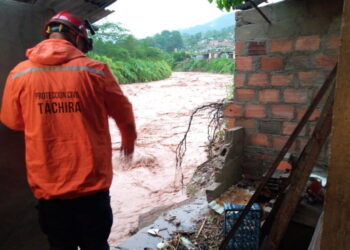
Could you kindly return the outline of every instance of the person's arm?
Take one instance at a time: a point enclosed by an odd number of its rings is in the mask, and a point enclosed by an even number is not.
[[[19,86],[15,84],[15,83],[12,79],[12,74],[10,74],[6,82],[4,91],[2,99],[2,103],[0,117],[1,122],[5,125],[11,129],[20,131],[24,130],[24,124],[22,112],[19,98],[20,96],[20,91]]]
[[[105,77],[105,87],[104,91],[105,99],[105,104],[107,109],[108,115],[112,117],[116,122],[121,134],[122,143],[121,148],[122,152],[127,156],[133,154],[135,141],[137,137],[136,128],[132,106],[127,97],[123,93],[116,79],[106,65],[104,69]]]

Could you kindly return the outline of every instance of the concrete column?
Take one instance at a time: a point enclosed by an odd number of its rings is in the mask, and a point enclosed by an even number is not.
[[[336,79],[335,98],[333,109],[333,124],[331,136],[331,148],[330,165],[328,175],[326,191],[326,196],[324,208],[324,218],[321,243],[321,250],[333,249],[342,250],[350,249],[349,233],[350,231],[350,215],[349,211],[350,203],[350,173],[349,169],[350,165],[350,153],[349,149],[350,145],[349,135],[350,131],[349,123],[350,115],[349,111],[350,105],[350,101],[349,97],[350,91],[350,84],[349,86],[350,77],[349,73],[350,67],[350,5],[349,1],[344,1],[342,24],[340,54]]]
[[[0,123],[0,216],[1,220],[0,227],[0,249],[48,249],[45,236],[40,231],[37,220],[37,213],[35,208],[36,202],[27,184],[25,168],[24,145],[24,140],[23,133],[19,132],[13,132]],[[10,0],[0,0],[0,97],[2,97],[5,81],[10,70],[19,62],[25,59],[25,50],[33,46],[43,38],[42,28],[45,22],[53,13],[51,10],[33,5]]]

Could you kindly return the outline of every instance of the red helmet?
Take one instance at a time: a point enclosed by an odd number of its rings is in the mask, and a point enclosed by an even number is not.
[[[45,30],[45,36],[47,39],[49,35],[52,31],[50,29],[51,24],[57,23],[58,24],[62,24],[67,27],[76,34],[83,38],[86,43],[86,47],[87,47],[85,52],[92,50],[92,39],[89,38],[87,32],[87,28],[91,28],[87,27],[87,23],[90,26],[90,25],[86,20],[85,24],[81,19],[74,16],[71,12],[67,11],[61,11],[53,16],[45,25],[44,32]]]

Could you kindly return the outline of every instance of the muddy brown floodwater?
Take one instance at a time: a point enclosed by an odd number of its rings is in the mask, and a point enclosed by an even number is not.
[[[226,97],[226,87],[232,84],[232,75],[186,72],[177,72],[172,74],[170,78],[160,81],[127,85],[122,86],[123,91],[129,98],[133,105],[137,126],[138,136],[133,161],[126,165],[120,158],[120,136],[114,121],[110,120],[110,127],[112,139],[113,155],[114,178],[111,189],[111,200],[114,217],[114,222],[109,240],[111,246],[115,246],[129,236],[129,231],[138,226],[138,217],[156,207],[171,205],[182,201],[187,198],[184,192],[174,186],[175,168],[175,151],[187,128],[190,116],[195,108],[208,103],[220,101]],[[206,152],[208,114],[204,112],[195,117],[187,142],[187,151],[182,166],[185,185],[189,181],[196,167],[206,160]]]

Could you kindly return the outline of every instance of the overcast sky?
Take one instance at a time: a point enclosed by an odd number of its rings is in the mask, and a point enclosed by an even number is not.
[[[137,38],[142,38],[159,33],[163,30],[173,30],[190,27],[208,22],[222,15],[227,14],[227,12],[217,9],[215,3],[210,4],[207,0],[117,0],[117,2],[107,8],[116,11],[102,21],[107,21],[118,22],[122,24],[122,27],[129,29],[131,33]]]

